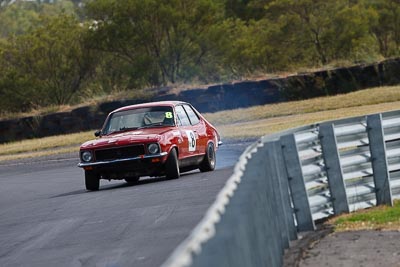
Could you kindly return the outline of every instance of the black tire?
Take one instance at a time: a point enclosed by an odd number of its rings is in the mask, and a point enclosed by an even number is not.
[[[179,164],[176,149],[173,149],[168,156],[168,157],[165,164],[166,174],[166,178],[169,179],[178,179],[180,176]]]
[[[199,166],[200,171],[203,172],[213,171],[215,169],[216,163],[216,156],[215,152],[214,145],[213,143],[209,143],[207,147],[206,153],[203,160],[202,161]]]
[[[128,184],[136,184],[139,180],[141,178],[134,176],[136,177],[128,177],[124,179]]]
[[[91,191],[95,191],[99,190],[100,181],[99,177],[97,173],[93,171],[85,171],[85,185],[87,190]]]

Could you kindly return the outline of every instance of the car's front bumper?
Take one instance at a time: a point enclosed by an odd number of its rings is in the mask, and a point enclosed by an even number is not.
[[[128,158],[105,161],[82,163],[84,162],[79,163],[78,166],[86,170],[94,171],[102,177],[102,179],[121,179],[125,177],[142,176],[158,176],[163,174],[165,170],[164,163],[168,152],[163,152],[158,154]]]
[[[135,157],[130,158],[118,159],[107,161],[87,162],[80,162],[77,166],[83,168],[88,167],[92,167],[101,166],[112,165],[125,162],[141,160],[157,158],[161,158],[167,155],[167,152],[163,152],[158,154],[152,155],[146,155]]]

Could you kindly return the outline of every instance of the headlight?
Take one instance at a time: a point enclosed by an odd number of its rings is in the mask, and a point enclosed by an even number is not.
[[[87,162],[91,161],[92,159],[92,153],[89,151],[84,151],[81,155],[82,161]]]
[[[148,152],[151,154],[155,154],[160,152],[160,150],[159,145],[155,143],[152,143],[148,145]]]

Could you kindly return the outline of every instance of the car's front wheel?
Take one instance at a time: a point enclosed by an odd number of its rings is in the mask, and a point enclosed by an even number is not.
[[[95,191],[99,190],[100,181],[99,177],[97,173],[93,171],[89,171],[85,170],[85,181],[86,189],[90,191]]]
[[[213,171],[215,169],[216,163],[216,155],[213,143],[209,143],[207,147],[206,153],[202,162],[200,163],[199,168],[201,172]]]
[[[166,173],[166,178],[169,179],[176,179],[180,177],[180,173],[179,166],[178,158],[176,149],[172,149],[172,150],[168,156],[168,157],[165,163]]]

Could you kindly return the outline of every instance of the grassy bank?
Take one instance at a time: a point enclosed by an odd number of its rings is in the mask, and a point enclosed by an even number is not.
[[[322,121],[382,112],[399,109],[400,105],[400,86],[383,87],[364,90],[347,94],[329,97],[324,97],[307,100],[268,105],[204,114],[206,118],[212,122],[219,130],[223,139],[259,137],[263,135],[268,134],[303,125]],[[80,144],[85,141],[94,138],[93,131],[88,131],[80,133],[42,138],[9,143],[0,145],[0,161],[72,152],[77,152]]]
[[[93,135],[93,131],[84,132],[64,135],[47,137],[20,141],[3,144],[0,145],[0,161],[8,160],[12,160],[26,158],[30,158],[49,155],[73,152],[78,152],[79,148],[79,144],[94,137]]]
[[[217,125],[230,124],[240,122],[244,122],[263,119],[293,115],[304,114],[355,107],[373,105],[400,101],[400,86],[393,86],[389,87],[383,87],[373,88],[336,96],[322,97],[312,99],[259,106],[252,107],[243,109],[239,109],[227,111],[222,111],[210,114],[206,114],[208,119]],[[348,113],[344,115],[352,116],[352,114]]]
[[[217,127],[221,133],[222,136],[232,138],[245,138],[249,137],[260,136],[277,132],[287,129],[323,121],[338,119],[349,117],[358,116],[389,111],[399,109],[400,105],[400,101],[378,104],[372,105],[360,106],[345,108],[341,108],[330,110],[282,116],[279,116],[267,119],[262,119],[244,122],[240,122],[229,124],[222,124]]]
[[[384,206],[379,206],[364,210],[361,210],[356,213],[342,215],[329,220],[328,224],[329,223],[333,225],[335,231],[341,231],[364,230],[400,230],[400,200],[394,200],[394,207]]]

